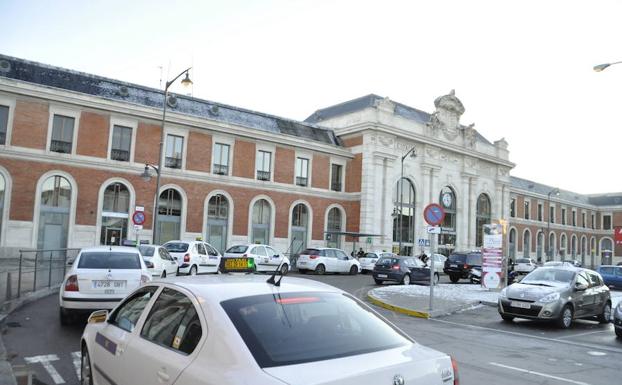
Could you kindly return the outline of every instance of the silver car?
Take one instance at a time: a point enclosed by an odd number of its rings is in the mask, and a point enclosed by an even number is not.
[[[597,317],[598,321],[605,323],[610,322],[611,312],[611,301],[609,288],[604,285],[602,277],[596,272],[588,269],[562,266],[558,267],[545,267],[539,268],[530,273],[519,283],[515,283],[504,289],[500,293],[498,301],[498,311],[504,321],[511,321],[515,318],[550,320],[556,322],[558,326],[565,329],[572,325],[573,319]]]

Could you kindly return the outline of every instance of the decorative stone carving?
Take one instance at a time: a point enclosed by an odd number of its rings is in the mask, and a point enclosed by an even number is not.
[[[393,137],[388,136],[378,135],[378,141],[382,146],[389,147],[393,147],[395,142]]]
[[[437,147],[431,146],[426,146],[425,149],[425,155],[433,159],[439,159],[440,155],[440,151]]]
[[[504,177],[508,175],[509,171],[509,169],[504,167],[499,167],[498,170],[498,175],[502,177]]]
[[[453,141],[459,134],[461,129],[459,122],[460,117],[465,111],[464,107],[459,99],[455,95],[455,91],[451,90],[449,94],[437,98],[434,103],[437,110],[432,114],[428,123],[426,124],[429,132],[432,136],[436,137],[441,130],[446,139]]]
[[[464,165],[466,169],[473,170],[477,168],[478,166],[478,161],[476,158],[468,157],[464,157]]]
[[[377,109],[387,112],[392,113],[394,113],[395,107],[395,103],[391,101],[388,97],[384,98],[376,101],[374,105]]]
[[[508,146],[508,142],[504,139],[506,138],[501,138],[501,139],[494,142],[494,145],[499,148],[506,150],[507,150]]]
[[[473,123],[463,129],[464,136],[465,140],[465,145],[468,147],[473,148],[475,145],[477,134],[476,130],[474,128],[475,123]]]

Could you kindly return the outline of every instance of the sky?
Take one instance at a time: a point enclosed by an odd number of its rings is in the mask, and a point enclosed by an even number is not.
[[[358,0],[172,1],[150,0],[62,1],[0,0],[0,53],[157,88],[186,68],[192,66],[193,96],[301,121],[318,109],[373,93],[428,112],[434,112],[434,99],[454,89],[466,109],[460,123],[471,124],[491,142],[503,138],[509,143],[510,160],[516,164],[511,175],[583,194],[622,192],[622,180],[617,172],[618,152],[622,147],[622,63],[599,73],[592,71],[594,65],[622,60],[622,0],[561,1],[555,0],[448,0],[374,1]]]

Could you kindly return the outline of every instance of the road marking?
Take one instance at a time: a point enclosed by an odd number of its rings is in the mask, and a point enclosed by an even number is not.
[[[42,365],[56,384],[61,384],[65,383],[64,379],[60,375],[51,363],[51,361],[58,361],[59,359],[57,355],[52,354],[50,355],[44,355],[29,357],[25,357],[24,359],[27,363],[32,364],[37,363],[41,363]]]
[[[593,334],[602,333],[611,333],[611,331],[609,330],[598,330],[600,331],[596,331],[581,333],[565,336],[559,337],[559,339],[577,337],[584,336]]]
[[[73,363],[76,373],[76,375],[79,381],[81,378],[80,374],[81,364],[81,352],[79,351],[75,351],[77,352],[72,352],[71,355],[73,359]]]
[[[584,382],[576,381],[560,377],[547,374],[529,370],[524,369],[505,365],[493,362],[489,362],[490,365],[517,371],[524,373],[535,375],[548,378],[557,380],[574,384],[579,385],[591,385]]]

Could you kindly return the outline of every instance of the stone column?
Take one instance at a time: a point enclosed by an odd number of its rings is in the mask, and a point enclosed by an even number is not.
[[[476,238],[476,216],[477,202],[476,189],[477,177],[470,175],[468,184],[469,198],[469,213],[468,217],[469,225],[468,227],[469,231],[469,236],[467,246],[468,249],[472,249],[475,248]]]
[[[457,206],[458,223],[457,224],[457,240],[456,251],[462,251],[467,250],[469,233],[469,192],[469,175],[462,175],[462,186],[460,194],[456,197],[458,201]]]

